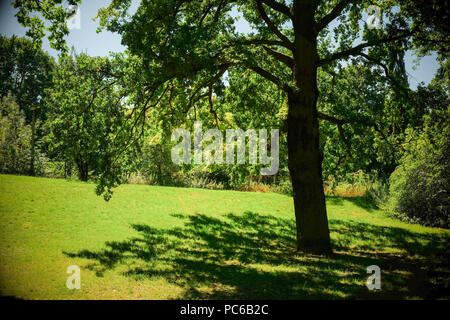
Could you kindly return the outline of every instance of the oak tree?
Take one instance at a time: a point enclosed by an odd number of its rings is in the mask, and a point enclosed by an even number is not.
[[[448,41],[447,37],[439,38],[442,32],[422,19],[423,11],[414,9],[408,1],[386,1],[382,3],[366,0],[333,0],[329,1],[313,0],[164,0],[140,1],[135,13],[128,13],[132,0],[113,0],[108,7],[100,9],[98,15],[101,26],[121,35],[123,44],[127,46],[131,53],[142,60],[142,77],[146,79],[148,96],[154,101],[163,101],[163,96],[184,96],[186,115],[197,101],[219,95],[226,73],[250,71],[258,75],[262,81],[270,82],[284,94],[288,107],[286,120],[288,153],[288,165],[292,181],[297,231],[297,250],[325,254],[331,252],[331,247],[322,178],[322,156],[319,146],[319,120],[329,121],[342,130],[344,125],[351,125],[355,119],[344,119],[318,109],[318,69],[332,73],[339,63],[353,57],[360,57],[389,73],[389,60],[385,52],[394,52],[400,54],[411,47],[412,40],[425,42],[432,47],[434,42]],[[383,13],[383,20],[379,24],[382,28],[368,28],[363,18],[368,7],[376,4]],[[238,33],[235,26],[236,15],[246,20],[253,29],[249,34]],[[16,5],[23,8],[23,3],[31,3],[35,1],[15,1]],[[365,119],[367,125],[377,127],[376,121]],[[160,103],[161,108],[168,106]]]

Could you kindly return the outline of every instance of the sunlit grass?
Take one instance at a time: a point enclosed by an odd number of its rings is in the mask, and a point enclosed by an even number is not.
[[[330,299],[355,298],[436,298],[448,296],[445,286],[448,279],[448,258],[445,254],[450,236],[448,231],[407,224],[390,218],[362,198],[350,198],[328,197],[327,202],[331,233],[335,254],[329,257],[295,254],[295,232],[293,202],[290,197],[278,194],[130,185],[119,186],[110,202],[106,202],[94,193],[95,184],[73,181],[1,175],[0,180],[0,291],[2,295],[31,299],[147,299],[207,298]],[[366,268],[374,263],[382,268],[382,291],[370,293],[365,286],[367,277]],[[68,275],[65,271],[69,265],[81,266],[82,290],[68,290],[65,285]]]

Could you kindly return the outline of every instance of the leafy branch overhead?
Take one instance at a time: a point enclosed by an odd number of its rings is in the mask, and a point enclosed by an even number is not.
[[[98,17],[101,27],[122,35],[124,43],[132,53],[142,57],[148,80],[163,84],[174,79],[190,79],[188,86],[199,86],[191,100],[196,101],[205,97],[209,87],[223,80],[219,75],[232,68],[246,68],[272,82],[287,93],[295,87],[293,76],[296,58],[301,54],[298,47],[301,37],[295,35],[292,29],[314,29],[317,39],[310,39],[312,46],[317,40],[320,56],[312,58],[319,67],[354,56],[362,55],[376,61],[380,58],[366,51],[371,47],[414,37],[426,41],[423,34],[426,30],[430,42],[449,41],[438,36],[441,30],[432,30],[421,22],[426,11],[415,8],[415,12],[406,1],[388,1],[382,8],[390,17],[388,24],[381,30],[364,30],[363,41],[353,46],[345,39],[361,31],[362,14],[371,2],[354,0],[328,1],[311,1],[313,8],[316,12],[313,21],[299,21],[294,10],[302,10],[304,1],[276,1],[272,0],[234,1],[221,0],[201,1],[168,0],[141,3],[138,11],[133,15],[127,14],[132,1],[124,0],[113,0],[109,6],[99,10]],[[50,44],[57,49],[66,51],[64,38],[68,33],[66,21],[70,13],[68,9],[63,7],[62,1],[16,1],[13,5],[18,8],[17,19],[28,28],[28,35],[38,43],[42,40],[45,31],[49,32]],[[246,36],[235,31],[236,12],[246,20],[255,32]],[[332,31],[339,36],[334,52],[324,45],[328,42]],[[397,27],[400,20],[404,23],[409,17],[413,20],[404,30]],[[210,81],[201,83],[195,79],[210,76]],[[31,16],[32,11],[40,13],[43,19]],[[71,0],[68,4],[75,5],[81,1]],[[400,8],[399,13],[393,13],[395,8]],[[44,21],[49,22],[48,26],[44,27]],[[433,11],[427,15],[438,13]]]

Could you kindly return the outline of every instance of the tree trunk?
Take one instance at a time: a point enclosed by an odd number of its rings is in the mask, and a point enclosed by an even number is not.
[[[314,28],[314,16],[315,8],[313,3],[309,1],[294,1],[294,15],[293,24],[295,36],[294,43],[294,89],[288,96],[288,104],[289,108],[287,121],[288,125],[288,164],[292,182],[297,231],[297,250],[310,253],[323,254],[331,253],[331,247],[322,177],[322,157],[319,146],[319,128],[317,106],[318,91],[317,84],[317,63],[318,59],[316,34]]]
[[[290,97],[289,102],[288,125],[288,152],[289,156],[288,163],[292,182],[297,231],[297,250],[310,253],[325,254],[331,253],[331,248],[327,216],[324,191],[323,187],[321,163],[322,159],[319,147],[319,134],[318,127],[317,110],[307,106],[294,97]]]
[[[88,163],[83,161],[81,161],[77,163],[79,174],[79,179],[82,181],[88,181]]]

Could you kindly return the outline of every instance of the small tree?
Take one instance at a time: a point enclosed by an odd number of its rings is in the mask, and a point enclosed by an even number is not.
[[[24,112],[20,108],[12,94],[2,97],[0,108],[0,169],[2,173],[6,173],[23,174],[28,172],[30,155],[31,137],[31,127],[26,124]]]
[[[66,57],[60,61],[59,69],[55,72],[53,88],[49,90],[47,102],[50,109],[50,132],[51,148],[74,162],[78,170],[79,180],[88,181],[90,171],[98,174],[105,159],[106,147],[111,141],[113,134],[117,131],[124,120],[126,109],[122,102],[122,97],[115,85],[117,81],[110,75],[114,67],[113,63],[105,58],[94,58],[83,54]]]

